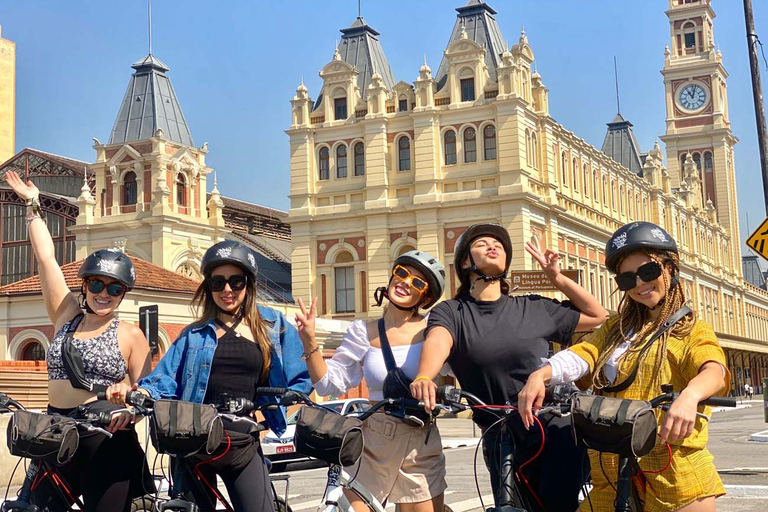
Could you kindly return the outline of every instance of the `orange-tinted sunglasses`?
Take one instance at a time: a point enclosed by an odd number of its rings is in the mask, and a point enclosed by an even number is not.
[[[411,286],[416,290],[422,293],[426,291],[428,287],[428,283],[423,279],[417,276],[415,276],[406,268],[400,265],[396,265],[393,269],[392,274],[393,276],[397,277],[403,281],[409,281]]]

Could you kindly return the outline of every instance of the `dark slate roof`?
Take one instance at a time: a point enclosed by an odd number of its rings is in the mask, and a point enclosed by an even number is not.
[[[163,130],[165,137],[169,140],[190,146],[194,146],[192,137],[169,77],[165,73],[170,70],[164,63],[151,54],[131,65],[137,71],[132,75],[113,128],[109,143],[120,143],[151,138],[158,128]]]
[[[371,78],[376,71],[381,75],[384,85],[390,90],[395,84],[394,76],[385,55],[378,37],[380,33],[370,27],[362,17],[358,17],[349,28],[341,30],[342,36],[339,46],[339,50],[342,60],[357,68],[358,74],[358,85],[363,99],[367,99],[367,89],[371,82]]]
[[[455,9],[458,13],[456,22],[446,48],[456,41],[460,39],[462,25],[466,29],[468,38],[486,48],[485,62],[492,81],[497,81],[496,67],[501,63],[501,55],[507,48],[495,18],[496,12],[492,7],[480,0],[471,0],[464,6]],[[448,61],[443,57],[436,76],[438,91],[447,83],[447,74],[449,67]]]
[[[642,170],[639,146],[632,129],[632,123],[624,119],[621,114],[617,114],[611,122],[607,124],[608,128],[604,142],[601,151],[635,174],[640,175]]]
[[[757,256],[751,255],[747,255],[742,257],[743,272],[744,280],[756,287],[766,290],[766,279],[760,267]]]

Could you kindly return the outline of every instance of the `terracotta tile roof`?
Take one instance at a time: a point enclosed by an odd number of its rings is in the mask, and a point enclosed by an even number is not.
[[[174,292],[193,295],[200,283],[138,258],[130,256],[135,268],[137,277],[134,289],[156,290]],[[41,293],[41,286],[39,276],[34,276],[0,287],[0,295],[23,295]],[[76,276],[83,260],[79,260],[67,264],[61,267],[63,273],[68,286],[73,290],[79,289],[81,280]]]

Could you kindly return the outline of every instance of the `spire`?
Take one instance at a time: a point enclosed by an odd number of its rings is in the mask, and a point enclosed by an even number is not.
[[[611,122],[607,124],[608,128],[601,151],[608,156],[635,174],[640,175],[642,168],[639,146],[632,129],[632,123],[624,119],[621,114],[617,114]]]
[[[619,86],[617,66],[617,60],[615,54],[614,56],[614,63],[615,85],[616,92],[617,110],[617,114],[620,115],[620,103]]]
[[[457,18],[447,46],[462,38],[462,33],[466,34],[466,38],[472,40],[486,49],[485,63],[492,81],[497,81],[496,67],[501,64],[501,56],[507,47],[502,36],[495,17],[497,12],[487,4],[479,0],[470,0],[465,6],[456,8]],[[437,71],[436,79],[438,86],[438,91],[447,83],[448,62],[444,57]]]
[[[362,16],[358,16],[350,27],[341,30],[342,35],[341,40],[337,48],[340,59],[355,67],[358,72],[358,87],[364,101],[367,96],[367,91],[374,73],[378,73],[382,78],[384,85],[391,90],[395,84],[394,76],[379,40],[380,33],[368,25]]]

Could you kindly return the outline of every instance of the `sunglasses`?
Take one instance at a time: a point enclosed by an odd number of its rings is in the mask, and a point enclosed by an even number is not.
[[[400,265],[396,265],[393,269],[392,275],[399,278],[400,280],[405,281],[410,280],[410,285],[416,290],[420,292],[424,292],[428,287],[428,283],[423,279],[417,276],[415,276],[406,268]]]
[[[99,280],[89,280],[87,284],[87,288],[91,293],[96,294],[101,293],[104,289],[106,287],[108,295],[114,297],[118,297],[122,295],[126,290],[126,288],[123,284],[115,282],[107,285],[103,281]]]
[[[213,276],[207,279],[208,287],[209,285],[211,291],[215,292],[219,292],[223,291],[226,285],[229,284],[231,291],[240,291],[244,289],[248,280],[245,275],[231,275],[228,279],[222,276]]]
[[[662,267],[658,262],[652,261],[639,267],[636,272],[625,272],[615,276],[615,281],[620,291],[627,291],[632,289],[637,285],[637,276],[644,282],[650,282],[660,277],[662,273]]]

